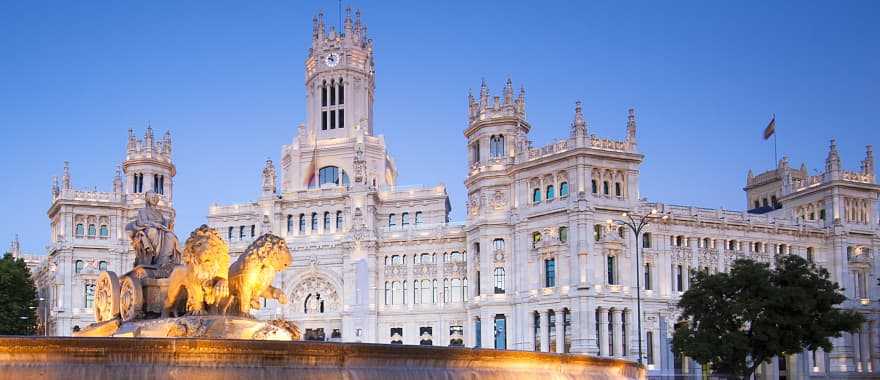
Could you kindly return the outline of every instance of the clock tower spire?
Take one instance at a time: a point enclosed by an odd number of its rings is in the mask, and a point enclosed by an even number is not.
[[[363,129],[367,135],[373,135],[372,112],[375,85],[372,40],[367,37],[367,28],[361,21],[361,14],[359,10],[355,12],[353,20],[351,8],[346,8],[344,21],[339,31],[332,27],[328,31],[325,25],[323,12],[319,13],[313,20],[312,44],[305,65],[305,81],[307,97],[307,116],[306,127],[311,131],[315,131],[317,139],[329,139],[353,136],[355,129]]]

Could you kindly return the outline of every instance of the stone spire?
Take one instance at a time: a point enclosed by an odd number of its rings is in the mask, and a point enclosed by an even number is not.
[[[122,173],[122,169],[121,166],[117,166],[116,169],[114,178],[113,183],[113,192],[117,194],[120,194],[124,192]]]
[[[510,77],[508,77],[508,78],[505,85],[503,93],[504,101],[504,106],[512,104],[513,98],[513,86],[512,81]]]
[[[753,181],[754,177],[752,169],[749,169],[747,175],[747,184],[749,184]]]
[[[17,258],[21,256],[22,252],[21,251],[21,245],[20,241],[19,236],[20,235],[16,234],[13,241],[10,244],[10,252],[13,258]]]
[[[875,163],[873,153],[873,149],[872,145],[866,145],[866,156],[862,164],[862,170],[864,174],[874,177],[876,173],[875,172]]]
[[[147,151],[153,150],[154,144],[153,146],[154,138],[153,131],[151,127],[152,126],[148,124],[145,134],[144,139],[144,146]]]
[[[57,197],[58,196],[60,192],[60,188],[57,176],[53,176],[52,179],[52,185],[51,189],[53,197]]]
[[[127,147],[127,150],[131,152],[137,150],[137,146],[138,142],[137,138],[135,136],[133,129],[129,128],[128,133],[129,135]]]
[[[352,35],[353,28],[351,15],[352,11],[351,7],[349,6],[350,7],[346,7],[345,12],[344,25],[344,29],[343,31],[346,36],[348,36]]]
[[[832,139],[830,142],[829,152],[826,161],[826,173],[829,174],[833,172],[839,172],[841,168],[841,163],[835,139]]]
[[[170,130],[166,131],[166,132],[163,137],[162,144],[162,153],[166,155],[170,156],[172,151],[172,138]]]
[[[570,134],[572,138],[580,138],[586,136],[586,122],[583,116],[582,109],[582,103],[579,99],[575,104],[575,115],[573,120],[571,124],[571,129]]]
[[[360,9],[359,9],[355,11],[355,21],[354,26],[355,34],[360,35],[362,34],[362,30],[363,26],[361,19],[361,13]]]
[[[636,122],[635,108],[628,108],[627,125],[627,141],[631,143],[633,146],[636,142],[637,123]]]
[[[482,79],[481,82],[480,94],[479,98],[480,108],[485,110],[488,106],[489,96],[489,89],[485,79]]]
[[[70,172],[69,161],[65,161],[64,166],[62,178],[62,188],[63,190],[67,190],[71,189],[71,177]]]
[[[276,182],[276,172],[272,160],[267,158],[264,167],[262,171],[262,190],[264,195],[275,194],[277,191]]]
[[[520,91],[516,101],[517,105],[517,111],[524,116],[525,114],[525,90],[524,85],[521,85]]]

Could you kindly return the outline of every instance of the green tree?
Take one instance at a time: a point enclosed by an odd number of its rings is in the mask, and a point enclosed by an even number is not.
[[[673,352],[691,357],[702,365],[708,365],[715,374],[747,379],[752,375],[760,364],[778,356],[822,348],[827,352],[833,349],[829,337],[839,337],[843,331],[855,331],[864,321],[864,317],[853,310],[843,310],[837,307],[846,299],[837,283],[830,282],[828,271],[794,255],[778,257],[775,268],[771,269],[768,264],[742,259],[735,261],[729,273],[694,272],[690,289],[683,294],[678,304],[682,311],[673,339]]]
[[[33,335],[35,331],[37,299],[35,286],[28,269],[23,259],[15,259],[7,252],[0,261],[0,335]]]

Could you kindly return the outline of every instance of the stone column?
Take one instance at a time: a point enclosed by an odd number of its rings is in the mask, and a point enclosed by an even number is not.
[[[545,352],[549,352],[549,325],[548,321],[549,319],[547,310],[539,310],[540,320],[540,351]]]
[[[861,329],[854,333],[850,333],[851,339],[851,343],[853,354],[853,358],[855,365],[855,371],[859,372],[863,372],[862,359],[862,354],[861,333],[862,335]]]
[[[599,348],[600,356],[606,357],[609,356],[608,347],[608,323],[609,325],[608,317],[609,317],[607,308],[599,308]]]
[[[613,351],[612,356],[617,356],[615,357],[623,356],[622,343],[622,309],[616,308],[612,310],[612,318],[613,340]]]
[[[868,354],[870,357],[870,361],[871,365],[870,372],[874,373],[880,371],[879,366],[880,368],[880,361],[878,361],[878,357],[876,352],[877,342],[877,325],[875,321],[869,321],[868,324]]]
[[[565,333],[564,318],[564,309],[560,308],[555,310],[556,322],[555,320],[556,338],[556,353],[564,353],[564,337]]]

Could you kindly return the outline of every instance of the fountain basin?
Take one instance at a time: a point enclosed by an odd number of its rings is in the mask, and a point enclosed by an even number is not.
[[[82,337],[0,337],[0,379],[184,379],[189,380],[212,379],[343,379],[360,380],[383,379],[392,380],[437,379],[503,379],[507,380],[544,379],[645,379],[645,370],[633,362],[617,359],[598,358],[582,355],[566,355],[543,353],[444,347],[296,341],[270,341],[180,338],[175,339]]]

